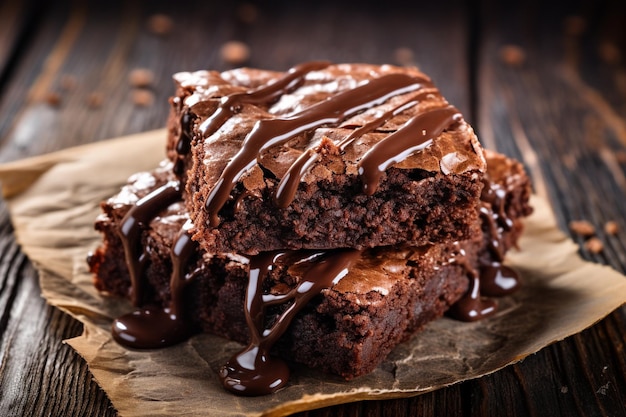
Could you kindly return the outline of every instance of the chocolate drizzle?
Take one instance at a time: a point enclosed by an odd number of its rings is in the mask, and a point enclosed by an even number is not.
[[[181,198],[180,185],[178,182],[168,182],[142,198],[131,208],[122,221],[119,234],[124,246],[125,256],[129,271],[131,283],[131,301],[134,306],[139,306],[143,302],[142,297],[143,286],[141,278],[143,275],[147,259],[147,255],[144,248],[141,243],[141,233],[150,221],[165,207]]]
[[[270,84],[249,92],[232,94],[222,98],[219,106],[212,116],[203,122],[199,128],[205,137],[212,135],[231,117],[238,112],[243,104],[251,104],[268,103],[293,90],[301,84],[305,75],[309,72],[325,68],[331,63],[324,61],[304,63],[292,68],[280,79]],[[184,166],[184,156],[191,151],[191,125],[195,118],[187,107],[181,114],[181,130],[175,148],[177,154],[174,169],[175,174],[182,175]]]
[[[374,106],[379,105],[396,96],[409,93],[423,88],[424,84],[430,84],[427,80],[397,73],[385,75],[371,80],[353,89],[340,93],[289,117],[263,120],[258,121],[245,139],[240,150],[227,165],[208,196],[205,205],[212,227],[220,224],[218,213],[227,200],[233,187],[245,172],[255,164],[260,153],[269,148],[283,143],[300,134],[322,126],[334,126],[351,116]]]
[[[168,307],[144,306],[142,290],[144,286],[147,255],[141,240],[141,234],[147,227],[149,223],[163,209],[181,198],[179,182],[169,182],[141,199],[131,208],[122,221],[119,235],[123,244],[131,281],[131,300],[136,309],[132,312],[115,319],[112,326],[113,337],[121,344],[139,349],[163,347],[175,344],[188,338],[195,331],[186,318],[182,306],[184,302],[184,289],[191,276],[184,273],[192,255],[196,252],[197,246],[184,230],[180,232],[171,250],[173,270],[170,280],[171,299]]]
[[[270,350],[274,344],[287,329],[295,315],[315,296],[325,289],[337,283],[347,274],[351,264],[360,256],[360,251],[352,249],[336,250],[321,252],[299,251],[284,251],[266,252],[251,258],[248,285],[245,298],[244,309],[247,324],[250,331],[250,342],[247,347],[232,357],[220,370],[220,378],[225,388],[237,394],[253,396],[272,393],[284,386],[289,378],[289,369],[283,361],[270,355]],[[280,262],[290,265],[304,266],[304,271],[298,283],[286,293],[278,294],[263,294],[263,284],[272,270]],[[288,304],[287,308],[266,329],[266,310],[270,305]]]
[[[483,293],[490,296],[501,296],[510,294],[519,288],[519,276],[513,269],[503,264],[505,252],[503,237],[503,232],[513,229],[513,220],[506,212],[507,189],[501,185],[484,179],[485,184],[481,196],[482,203],[480,211],[480,216],[483,223],[483,231],[489,237],[488,249],[491,255],[489,262],[482,260],[480,267],[480,274],[482,279]]]
[[[247,92],[233,94],[223,97],[217,110],[204,122],[200,126],[200,130],[204,137],[208,137],[217,131],[226,121],[240,110],[243,104],[255,104],[268,103],[277,99],[282,95],[294,90],[303,82],[304,78],[309,72],[324,69],[331,63],[324,61],[310,62],[298,65],[288,70],[285,76],[270,84],[255,90]]]
[[[460,121],[462,116],[457,109],[451,106],[426,111],[418,114],[409,119],[402,128],[389,135],[371,148],[363,157],[359,165],[359,174],[363,183],[363,191],[370,196],[376,192],[381,174],[392,164],[400,162],[411,154],[423,149],[432,143],[433,139],[438,136],[447,128],[456,121]]]
[[[299,184],[302,180],[303,176],[317,159],[319,154],[313,151],[313,149],[308,149],[291,165],[279,183],[275,196],[275,202],[278,207],[285,208],[293,201]],[[338,147],[342,152],[355,140],[379,128],[390,119],[411,107],[416,105],[427,96],[433,94],[431,90],[420,94],[386,112],[382,115],[363,125],[356,129],[349,135],[338,143]]]
[[[513,219],[508,216],[505,207],[507,191],[504,187],[485,178],[483,181],[484,185],[481,197],[480,215],[483,231],[488,239],[489,262],[481,258],[478,271],[467,261],[464,250],[457,244],[455,255],[451,261],[459,264],[464,267],[470,281],[468,290],[464,297],[451,307],[449,314],[460,320],[467,321],[475,321],[493,314],[497,311],[497,304],[493,301],[484,297],[501,297],[515,292],[519,287],[519,276],[514,270],[503,264],[505,250],[503,238],[503,231],[509,231],[513,226]]]
[[[471,263],[468,258],[465,250],[459,242],[455,242],[455,249],[449,263],[455,263],[463,267],[468,277],[469,281],[468,289],[465,295],[451,307],[448,314],[459,320],[466,321],[476,321],[495,313],[497,309],[496,303],[492,300],[483,298],[481,293],[482,285],[482,278]]]
[[[176,155],[176,159],[174,164],[173,171],[176,175],[182,175],[184,168],[184,157],[190,152],[191,148],[192,134],[191,135],[192,125],[196,117],[190,113],[189,109],[184,109],[180,118],[180,130],[178,139],[175,146]]]

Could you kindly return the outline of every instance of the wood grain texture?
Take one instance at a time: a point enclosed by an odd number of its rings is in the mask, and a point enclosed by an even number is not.
[[[624,124],[626,95],[621,83],[625,67],[621,58],[607,57],[607,53],[624,54],[623,31],[610,33],[606,30],[616,17],[624,22],[624,5],[617,2],[576,2],[547,7],[539,2],[526,2],[504,7],[497,2],[485,1],[481,18],[484,23],[482,35],[478,95],[480,101],[478,131],[485,143],[525,162],[533,177],[536,191],[551,200],[561,228],[568,230],[569,221],[585,219],[595,225],[605,250],[597,254],[585,248],[585,239],[571,232],[572,238],[581,245],[581,255],[586,259],[609,265],[620,271],[625,271],[626,240],[623,233],[613,236],[602,231],[607,221],[616,221],[623,232],[626,219],[625,161],[620,157],[626,148]],[[545,410],[551,410],[551,415],[626,415],[625,314],[623,307],[595,326],[542,351],[509,370],[496,374],[493,379],[514,371],[525,397],[525,415],[543,415]],[[515,62],[506,54],[513,49],[524,54],[523,62]],[[616,47],[612,52],[601,51],[607,44]]]
[[[208,68],[222,70],[232,67],[220,57],[220,47],[229,40],[240,40],[249,46],[251,54],[245,65],[279,70],[309,59],[386,63],[413,62],[434,78],[446,97],[468,115],[486,145],[523,160],[532,173],[536,190],[550,199],[561,227],[566,231],[569,220],[588,219],[600,228],[607,220],[617,221],[621,232],[614,236],[598,233],[605,246],[603,253],[580,252],[586,258],[626,272],[626,34],[626,7],[616,0],[543,3],[536,1],[502,4],[493,0],[439,2],[410,6],[395,1],[366,3],[324,1],[310,4],[280,0],[268,4],[147,1],[62,1],[51,3],[33,0],[23,7],[7,0],[0,4],[0,162],[163,126],[168,110],[166,100],[173,90],[171,75],[175,71]],[[298,416],[384,416],[487,415],[626,416],[626,310],[622,308],[591,328],[487,377],[409,399],[361,402],[305,412]],[[0,205],[0,416],[112,416],[116,414],[102,390],[96,385],[83,361],[61,340],[80,334],[81,325],[45,303],[39,295],[36,271],[17,247],[4,203]],[[147,90],[154,100],[150,106],[136,105],[128,76],[134,68],[150,68],[156,79]],[[148,18],[157,13],[168,15],[174,22],[173,30],[165,36],[153,34],[147,27]],[[521,66],[504,62],[500,54],[506,45],[517,45],[526,56]],[[243,13],[251,4],[257,15],[252,19]]]

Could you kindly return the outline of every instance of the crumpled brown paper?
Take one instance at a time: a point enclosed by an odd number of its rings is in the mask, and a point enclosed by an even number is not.
[[[67,150],[0,166],[0,179],[19,243],[40,272],[41,288],[46,300],[84,323],[82,336],[66,341],[86,360],[93,375],[122,416],[218,415],[235,416],[285,415],[293,412],[359,400],[411,396],[493,372],[593,324],[626,302],[626,278],[610,268],[583,261],[577,254],[578,247],[558,229],[549,205],[539,198],[533,198],[535,213],[527,221],[527,230],[520,244],[522,250],[509,253],[508,262],[521,273],[525,285],[515,296],[501,299],[499,313],[494,317],[474,323],[464,323],[445,318],[430,324],[425,331],[395,349],[378,369],[368,375],[349,382],[305,368],[294,369],[288,388],[273,395],[257,398],[236,397],[222,389],[216,376],[216,369],[239,348],[238,344],[208,335],[199,335],[177,346],[153,351],[130,351],[116,344],[111,338],[109,329],[112,318],[131,309],[128,303],[102,298],[95,290],[85,264],[86,253],[97,245],[100,237],[93,229],[93,220],[99,212],[98,202],[115,193],[132,172],[152,169],[163,158],[165,133],[161,130]]]

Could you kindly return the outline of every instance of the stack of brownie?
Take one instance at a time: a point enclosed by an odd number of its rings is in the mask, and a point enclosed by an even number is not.
[[[88,259],[97,287],[102,293],[129,298],[136,309],[113,323],[113,334],[117,341],[132,348],[153,348],[176,343],[201,330],[243,343],[246,347],[221,368],[220,377],[226,388],[241,395],[258,395],[272,392],[288,384],[289,360],[351,379],[373,371],[396,345],[446,312],[462,320],[476,320],[494,313],[497,305],[490,297],[506,295],[519,285],[515,273],[502,264],[506,251],[515,244],[522,230],[521,219],[529,214],[530,183],[519,162],[482,149],[473,131],[456,108],[447,103],[428,77],[414,68],[319,62],[308,62],[283,73],[245,68],[223,72],[203,71],[175,74],[177,89],[168,123],[167,157],[154,171],[134,174],[118,194],[104,202],[95,226],[104,236],[103,243]]]

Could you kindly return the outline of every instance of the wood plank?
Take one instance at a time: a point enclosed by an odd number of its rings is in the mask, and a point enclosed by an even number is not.
[[[2,314],[0,324],[0,415],[6,416],[71,415],[94,415],[111,416],[115,415],[105,395],[91,378],[86,365],[70,347],[62,343],[64,339],[80,334],[82,325],[58,310],[47,305],[40,295],[36,271],[21,252],[9,232],[6,207],[2,203],[0,210],[3,226],[0,241],[0,310]]]
[[[610,31],[604,30],[617,15],[623,23],[625,4],[618,2],[559,2],[547,4],[536,1],[505,5],[491,1],[483,1],[481,18],[483,28],[478,82],[479,88],[478,131],[487,145],[524,160],[532,174],[536,191],[550,200],[562,229],[567,231],[570,220],[586,219],[595,224],[605,249],[599,254],[584,248],[585,239],[572,233],[572,238],[582,246],[581,255],[586,259],[609,265],[622,272],[626,270],[626,236],[623,232],[626,221],[625,161],[619,158],[626,146],[624,101],[626,94],[621,84],[625,67],[620,60],[609,61],[598,52],[601,44],[608,42],[622,54],[626,52],[622,31],[619,38],[611,38]],[[516,365],[486,379],[501,387],[497,379],[515,376],[519,383],[518,394],[505,403],[519,403],[518,415],[542,415],[547,410],[560,415],[626,415],[624,396],[626,389],[624,358],[626,314],[623,307],[599,323],[586,331],[547,348]],[[619,224],[621,232],[615,236],[605,233],[602,226],[611,219]],[[488,410],[475,410],[481,413],[496,414],[492,399],[488,399]]]
[[[11,76],[11,72],[17,64],[20,54],[20,50],[28,44],[31,38],[31,32],[38,21],[37,7],[35,7],[35,0],[29,1],[15,1],[5,0],[0,2],[0,92],[5,86],[7,81]]]

